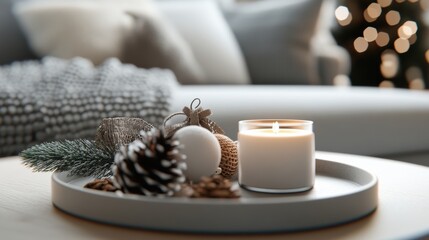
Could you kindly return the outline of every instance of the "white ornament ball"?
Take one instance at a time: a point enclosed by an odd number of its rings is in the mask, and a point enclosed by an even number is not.
[[[214,174],[218,168],[221,158],[221,147],[215,135],[205,128],[197,126],[187,126],[178,130],[174,135],[183,147],[181,150],[182,154],[186,155],[187,170],[184,173],[187,178],[193,182],[197,182],[204,176],[210,176]]]

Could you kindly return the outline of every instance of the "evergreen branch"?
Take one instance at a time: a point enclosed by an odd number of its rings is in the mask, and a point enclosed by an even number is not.
[[[83,139],[76,140],[65,140],[39,144],[25,150],[20,153],[24,165],[33,169],[33,171],[39,172],[60,171],[70,171],[69,174],[79,176],[91,176],[99,178],[102,177],[111,176],[111,166],[113,163],[113,156],[105,150],[98,147],[94,141]]]

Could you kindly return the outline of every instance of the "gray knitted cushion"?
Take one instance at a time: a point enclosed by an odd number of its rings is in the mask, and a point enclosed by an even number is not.
[[[0,156],[13,155],[31,145],[46,141],[65,139],[88,138],[92,139],[98,126],[103,118],[124,116],[133,117],[139,117],[156,126],[160,125],[165,117],[169,113],[170,99],[171,94],[177,84],[175,77],[169,70],[155,69],[143,69],[121,63],[115,59],[110,59],[96,68],[87,60],[78,57],[69,61],[48,57],[40,61],[32,61],[18,62],[0,68]]]

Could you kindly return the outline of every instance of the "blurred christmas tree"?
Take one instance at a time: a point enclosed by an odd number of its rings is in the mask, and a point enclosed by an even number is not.
[[[339,5],[336,9],[335,14],[339,27],[334,30],[334,35],[339,44],[348,50],[352,59],[352,69],[350,77],[353,85],[370,86],[381,86],[386,87],[393,86],[402,88],[423,89],[429,86],[428,77],[429,56],[427,32],[424,20],[424,14],[429,5],[429,0],[338,0]]]

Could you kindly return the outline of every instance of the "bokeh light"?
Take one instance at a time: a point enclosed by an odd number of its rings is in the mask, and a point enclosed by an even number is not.
[[[406,26],[402,25],[404,26],[399,27],[397,32],[399,37],[403,39],[407,39],[411,37],[413,34],[412,29],[410,27]]]
[[[425,84],[423,80],[424,79],[418,78],[416,79],[414,79],[409,82],[409,88],[413,90],[424,90],[425,88]]]
[[[386,22],[391,26],[397,25],[400,22],[401,18],[400,13],[398,11],[390,10],[387,14],[386,12],[385,19],[386,17]]]
[[[399,58],[397,54],[394,51],[390,50],[386,50],[382,53],[381,58],[381,60],[380,71],[384,78],[391,78],[395,77],[399,69]]]
[[[397,39],[396,39],[394,43],[394,47],[396,51],[396,52],[400,53],[404,53],[408,51],[410,46],[410,45],[407,39],[399,38]]]
[[[410,28],[412,32],[412,34],[415,34],[417,32],[418,28],[417,23],[414,21],[407,21],[403,24],[404,28],[405,26]]]
[[[384,8],[390,6],[392,2],[392,0],[377,0],[378,4],[380,4],[380,6]]]
[[[428,71],[422,65],[421,60],[429,68],[429,48],[423,49],[421,48],[427,44],[421,42],[427,40],[420,37],[427,35],[424,27],[429,26],[429,0],[373,0],[349,4],[347,0],[340,1],[341,6],[337,7],[335,11],[335,16],[339,25],[344,26],[349,25],[346,31],[338,37],[339,43],[350,51],[352,58],[362,64],[355,67],[360,70],[354,72],[351,76],[352,80],[359,84],[366,84],[370,82],[369,80],[361,80],[357,77],[364,77],[368,74],[366,70],[377,72],[382,75],[374,81],[383,81],[379,83],[379,87],[408,87],[411,89],[425,89],[429,84],[427,80]],[[374,61],[377,61],[377,56],[381,57],[380,66],[374,65]],[[371,62],[371,66],[365,69],[365,61]],[[339,77],[337,81],[341,84],[342,78]],[[353,24],[351,24],[352,20],[352,12],[353,14]],[[353,44],[351,47],[350,40]],[[417,31],[425,31],[421,33]]]
[[[418,67],[414,66],[412,66],[407,69],[405,73],[406,78],[408,81],[412,81],[412,80],[420,78],[420,79],[423,78],[422,72]]]
[[[368,47],[368,43],[363,37],[359,37],[357,38],[356,38],[354,42],[354,46],[355,50],[359,53],[361,53],[366,51]]]
[[[347,7],[343,6],[339,6],[335,11],[335,15],[338,21],[342,21],[346,20],[348,16],[350,13]]]
[[[368,42],[371,42],[376,40],[378,34],[377,30],[373,27],[368,27],[363,31],[363,35],[364,39]]]
[[[379,32],[377,35],[376,41],[375,39],[377,45],[381,47],[382,47],[386,46],[389,42],[390,41],[390,37],[389,37],[388,33],[384,32]]]
[[[367,14],[368,14],[370,18],[375,19],[377,19],[381,14],[382,10],[380,4],[376,3],[372,3],[368,6],[367,10]]]
[[[381,55],[381,60],[384,61],[389,61],[398,63],[399,62],[399,58],[397,54],[392,50],[389,49],[384,51],[383,52]]]
[[[335,16],[338,22],[341,26],[345,26],[350,24],[352,20],[352,15],[349,11],[347,7],[343,6],[340,6],[336,8],[335,12]]]
[[[383,81],[379,84],[380,89],[381,88],[394,88],[395,86],[393,82],[388,80],[385,80]]]
[[[375,21],[377,19],[375,18],[370,17],[370,14],[369,16],[367,9],[365,9],[363,13],[364,19],[368,22],[370,23]]]

